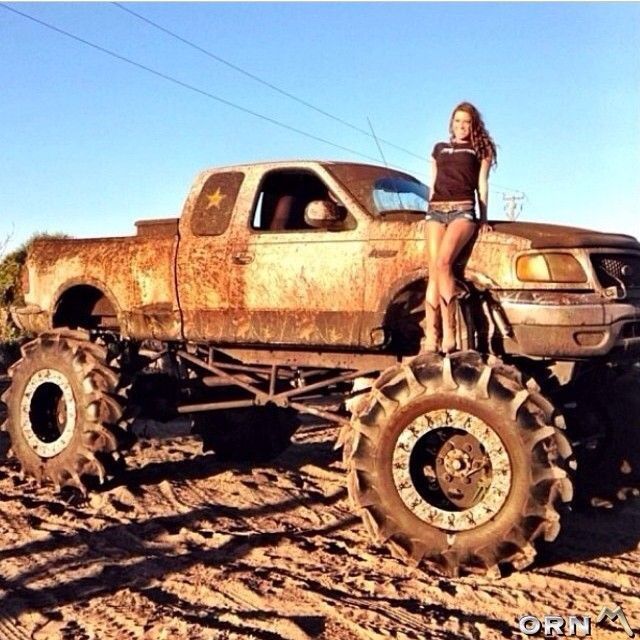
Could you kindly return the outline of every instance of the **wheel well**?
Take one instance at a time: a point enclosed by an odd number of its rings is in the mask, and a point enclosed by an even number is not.
[[[426,287],[425,279],[421,278],[405,285],[393,295],[387,307],[384,319],[384,325],[387,331],[389,348],[395,353],[406,355],[416,354],[419,350],[420,340],[423,336],[423,329],[421,324],[424,319],[424,306]],[[472,284],[458,280],[457,287],[461,294],[460,303],[463,323],[460,328],[459,343],[463,349],[474,348],[483,352],[494,351],[485,344],[489,331],[485,314],[482,309],[482,299]]]
[[[66,290],[57,301],[53,314],[52,323],[53,328],[62,327],[94,329],[118,329],[117,313],[114,306],[104,293],[94,286],[88,285],[76,285]]]
[[[388,334],[389,347],[394,353],[409,354],[414,354],[418,352],[423,332],[421,324],[424,318],[425,279],[420,279],[411,282],[403,287],[394,294],[387,307],[384,319],[384,325]]]

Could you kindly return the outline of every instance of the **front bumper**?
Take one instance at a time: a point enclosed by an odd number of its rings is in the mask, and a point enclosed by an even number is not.
[[[51,315],[46,311],[35,305],[28,305],[23,307],[18,307],[14,306],[10,307],[10,311],[12,319],[17,326],[22,330],[28,333],[34,334],[38,334],[50,329],[52,325],[51,320]]]
[[[571,358],[596,357],[619,351],[631,355],[636,354],[640,357],[640,300],[611,302],[607,301],[578,304],[576,298],[565,297],[561,303],[546,299],[524,301],[503,298],[499,302],[510,328],[510,336],[504,340],[507,352],[540,357]]]

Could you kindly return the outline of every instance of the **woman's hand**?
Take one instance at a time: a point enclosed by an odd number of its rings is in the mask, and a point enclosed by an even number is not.
[[[493,227],[490,225],[485,221],[480,223],[479,231],[479,235],[481,236],[489,232],[493,231]]]

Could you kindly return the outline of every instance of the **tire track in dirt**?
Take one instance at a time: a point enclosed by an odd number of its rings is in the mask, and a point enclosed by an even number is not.
[[[31,640],[31,636],[24,632],[14,619],[0,614],[0,638],[3,640]]]
[[[305,585],[307,591],[321,598],[323,611],[328,618],[332,618],[364,637],[386,637],[380,630],[399,629],[406,638],[424,638],[425,618],[445,626],[441,635],[432,633],[432,637],[461,637],[461,631],[466,628],[471,629],[469,637],[475,637],[475,624],[488,629],[497,629],[502,637],[508,630],[503,623],[483,614],[473,614],[460,611],[458,601],[451,597],[445,605],[432,604],[433,598],[419,596],[403,588],[404,579],[395,575],[395,571],[384,571],[384,562],[377,573],[370,568],[351,571],[348,577],[334,569],[328,574],[312,576],[305,566],[299,574],[278,565],[271,570],[272,577],[274,571]]]

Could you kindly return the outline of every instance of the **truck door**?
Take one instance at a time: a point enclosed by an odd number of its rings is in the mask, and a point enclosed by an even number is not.
[[[177,261],[177,288],[183,324],[183,335],[190,340],[224,342],[233,340],[234,333],[229,301],[229,243],[228,232],[237,197],[245,176],[241,171],[215,172],[202,178],[202,184],[196,183],[186,204],[181,222]]]
[[[229,300],[235,320],[235,338],[237,342],[252,344],[353,346],[359,344],[364,292],[363,261],[363,239],[354,216],[345,210],[345,219],[336,230],[315,229],[304,221],[305,208],[312,201],[333,199],[330,189],[313,171],[280,169],[266,173],[259,186],[256,201],[248,219],[236,216],[237,223],[249,225],[249,233],[231,247]],[[239,239],[242,234],[233,233],[231,237]]]

